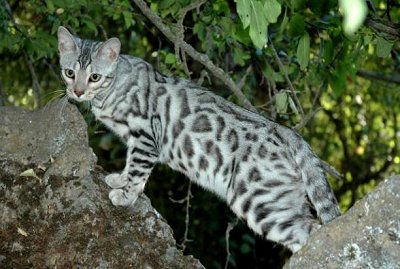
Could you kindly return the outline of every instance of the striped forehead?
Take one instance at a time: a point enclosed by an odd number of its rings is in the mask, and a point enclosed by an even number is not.
[[[97,50],[100,46],[102,42],[98,42],[90,40],[82,40],[80,44],[80,54],[78,59],[78,63],[79,63],[81,69],[87,69],[87,67],[91,64],[92,60],[92,56],[93,52]]]

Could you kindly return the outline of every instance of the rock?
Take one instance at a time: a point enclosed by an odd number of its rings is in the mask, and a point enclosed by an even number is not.
[[[15,107],[0,107],[0,153],[0,160],[7,160],[7,166],[0,166],[1,170],[7,171],[12,174],[19,170],[18,166],[22,166],[43,165],[51,162],[51,166],[47,167],[44,177],[45,182],[52,175],[60,175],[64,177],[68,177],[72,176],[83,177],[89,175],[94,168],[96,163],[96,157],[88,144],[87,125],[75,106],[58,103],[54,103],[39,111],[32,112]]]
[[[343,268],[348,269],[396,269],[400,268],[400,176],[394,176],[383,182],[373,191],[360,200],[341,217],[336,219],[323,227],[319,230],[311,235],[306,246],[290,258],[283,269]]]
[[[0,268],[143,268],[204,268],[199,261],[190,256],[185,256],[177,248],[171,229],[157,211],[152,207],[148,198],[142,195],[131,209],[114,207],[108,199],[108,189],[103,182],[104,174],[101,168],[95,166],[96,158],[89,146],[85,123],[75,106],[55,104],[39,111],[32,112],[13,107],[0,107]]]

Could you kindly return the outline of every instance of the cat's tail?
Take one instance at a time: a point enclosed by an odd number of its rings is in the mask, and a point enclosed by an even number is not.
[[[309,151],[307,150],[301,160],[303,164],[301,167],[303,180],[306,186],[306,190],[307,194],[319,217],[322,223],[326,223],[341,215],[336,198],[331,187],[328,182],[320,159],[309,149]]]

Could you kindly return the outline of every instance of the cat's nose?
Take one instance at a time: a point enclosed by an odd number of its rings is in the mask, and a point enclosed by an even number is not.
[[[74,92],[77,97],[81,97],[79,96],[83,95],[84,92],[82,90],[78,89],[74,89]]]

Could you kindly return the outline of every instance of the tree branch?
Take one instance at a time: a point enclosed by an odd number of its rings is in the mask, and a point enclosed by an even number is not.
[[[177,203],[186,203],[185,208],[186,213],[185,218],[185,227],[184,236],[180,245],[182,251],[184,251],[186,248],[186,243],[187,243],[193,240],[188,239],[188,235],[190,219],[190,214],[189,216],[190,210],[190,200],[193,196],[191,192],[191,181],[189,181],[186,197],[180,200],[175,200],[171,198],[170,199],[172,202]]]
[[[176,32],[176,38],[179,39],[179,42],[175,42],[175,52],[176,58],[178,62],[183,64],[184,70],[187,76],[190,78],[191,73],[189,70],[187,65],[185,52],[180,48],[180,44],[184,41],[184,29],[183,22],[188,12],[196,8],[198,13],[199,11],[200,6],[204,4],[207,0],[199,0],[195,2],[194,2],[183,8],[180,12],[179,18],[176,24],[177,29]]]
[[[271,39],[269,37],[269,42],[274,55],[275,59],[278,64],[279,68],[281,72],[284,76],[287,83],[290,91],[291,91],[293,98],[301,114],[302,118],[304,118],[304,112],[300,102],[297,96],[296,91],[285,69],[281,60],[280,59],[278,54],[275,48]]]
[[[40,86],[35,70],[33,66],[33,63],[31,58],[26,51],[26,48],[23,48],[23,53],[31,75],[33,92],[34,92],[34,96],[37,107],[41,107]],[[8,14],[9,18],[10,21],[18,32],[24,37],[28,39],[28,36],[23,32],[21,30],[16,23],[12,13],[12,10],[10,6],[6,0],[3,0],[3,4]]]
[[[372,80],[378,80],[396,84],[400,84],[400,76],[398,75],[393,75],[389,76],[379,72],[375,72],[367,70],[358,70],[356,74],[361,77]]]
[[[173,44],[178,43],[181,50],[200,63],[206,67],[214,76],[222,81],[238,98],[247,109],[256,112],[255,108],[246,97],[236,83],[232,79],[229,75],[224,72],[221,68],[217,66],[210,60],[208,56],[197,51],[189,44],[184,41],[179,39],[170,29],[170,28],[163,23],[160,17],[153,12],[147,5],[143,0],[132,0],[136,5],[142,12]]]
[[[229,243],[230,233],[238,223],[238,218],[236,218],[233,222],[229,222],[228,225],[226,229],[225,237],[226,245],[226,253],[227,253],[225,265],[224,269],[227,269],[229,264],[230,256],[231,256]]]
[[[400,40],[400,25],[391,22],[380,18],[377,16],[373,16],[366,18],[365,25],[371,28],[377,35],[382,36],[387,39],[390,40]]]
[[[35,100],[36,104],[37,107],[41,107],[41,99],[40,95],[41,89],[36,73],[34,68],[32,60],[24,50],[25,59],[27,63],[31,75],[32,83],[32,87]]]

